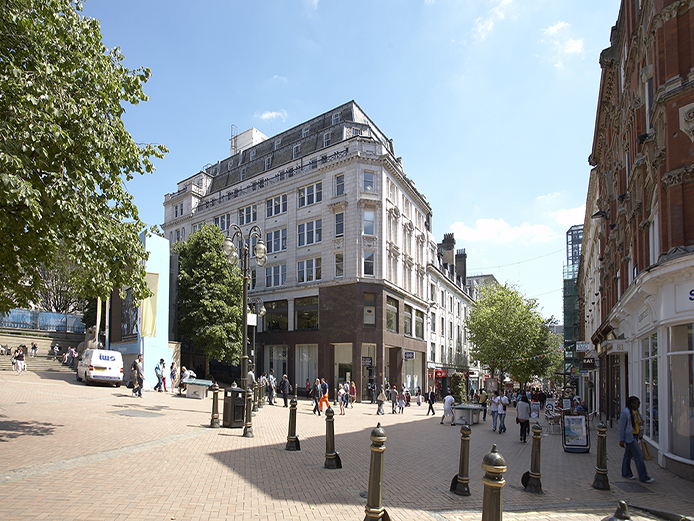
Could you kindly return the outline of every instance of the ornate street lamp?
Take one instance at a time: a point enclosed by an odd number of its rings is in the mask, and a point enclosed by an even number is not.
[[[253,357],[250,361],[249,371],[255,371],[257,362],[256,343],[256,333],[258,325],[258,317],[262,317],[267,313],[262,298],[258,297],[248,297],[248,310],[247,308],[249,324],[253,326],[253,332],[251,342],[251,351],[250,355]],[[256,388],[254,390],[254,396],[252,412],[257,412],[259,407],[259,390],[257,377],[257,373],[255,373]]]
[[[248,347],[247,343],[248,313],[247,305],[248,299],[248,285],[250,278],[250,256],[249,245],[255,237],[257,241],[254,250],[257,267],[263,267],[267,260],[267,251],[262,239],[262,231],[259,226],[253,225],[246,236],[237,224],[233,224],[228,228],[227,233],[232,230],[234,234],[225,238],[222,245],[222,249],[229,263],[234,266],[240,263],[240,268],[243,280],[242,313],[243,318],[242,345],[241,387],[246,390],[245,419],[243,437],[253,437],[252,426],[252,391],[248,386]],[[240,255],[233,241],[238,237],[242,244]]]

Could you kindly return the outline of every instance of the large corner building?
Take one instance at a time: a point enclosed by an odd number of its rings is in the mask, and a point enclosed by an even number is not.
[[[333,386],[344,379],[356,381],[359,399],[368,396],[368,382],[404,384],[411,388],[431,386],[437,370],[461,368],[463,355],[467,355],[461,323],[471,302],[464,289],[463,277],[440,275],[435,288],[429,285],[428,270],[438,269],[437,246],[431,231],[432,209],[403,169],[401,158],[397,157],[392,143],[353,100],[268,139],[254,128],[231,138],[231,156],[178,183],[176,192],[166,195],[164,231],[171,242],[183,240],[204,222],[217,225],[226,233],[233,222],[247,232],[253,224],[261,227],[268,252],[267,264],[259,269],[252,258],[251,296],[262,298],[268,313],[259,321],[255,358],[256,370],[285,374],[301,386],[321,375]],[[437,291],[437,326],[430,324],[430,292]],[[427,360],[429,331],[435,329],[436,348]]]

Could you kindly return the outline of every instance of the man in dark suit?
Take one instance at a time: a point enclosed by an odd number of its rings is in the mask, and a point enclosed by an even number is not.
[[[427,401],[429,405],[426,415],[428,416],[430,411],[432,415],[435,415],[433,405],[436,400],[436,396],[434,391],[433,390],[430,386],[429,391],[427,397]]]

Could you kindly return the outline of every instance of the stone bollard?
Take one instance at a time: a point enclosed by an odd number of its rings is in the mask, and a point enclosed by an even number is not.
[[[532,439],[531,468],[527,484],[524,484],[526,492],[541,494],[542,492],[540,465],[541,461],[541,449],[542,429],[540,425],[537,423],[532,426]]]
[[[259,386],[258,382],[255,382],[253,389],[253,405],[252,412],[258,412],[259,408],[258,404],[259,392]]]
[[[386,434],[379,421],[377,427],[372,430],[370,438],[372,442],[370,447],[371,453],[369,479],[367,498],[367,504],[365,508],[366,515],[363,521],[373,521],[377,520],[390,521],[390,517],[385,509],[382,505],[383,493],[383,468]]]
[[[342,467],[339,455],[335,450],[334,429],[334,412],[332,408],[328,407],[325,412],[326,430],[326,458],[324,467],[328,469],[341,469]]]
[[[212,428],[220,428],[219,416],[218,405],[218,395],[219,387],[216,381],[212,386],[213,395],[212,400],[212,412],[210,426]]]
[[[484,486],[483,503],[482,521],[501,521],[503,512],[502,505],[502,489],[505,484],[503,475],[507,470],[507,466],[504,457],[498,452],[496,444],[494,444],[490,453],[486,454],[482,463],[482,469],[486,472],[482,480]]]
[[[454,476],[450,487],[450,491],[458,495],[465,496],[470,496],[469,480],[469,476],[468,472],[469,468],[469,449],[471,429],[469,425],[466,424],[461,427],[461,443],[458,474]]]
[[[592,486],[597,489],[602,490],[610,490],[609,480],[608,478],[606,441],[607,435],[607,427],[602,423],[597,425],[598,436],[597,453],[596,472]]]
[[[247,437],[251,438],[254,437],[252,427],[252,392],[250,388],[247,388],[245,396],[245,419],[244,426],[243,437]]]
[[[627,504],[623,501],[619,501],[617,510],[616,510],[614,515],[603,518],[602,521],[630,520],[631,518],[628,511]]]
[[[290,407],[289,426],[286,446],[284,450],[291,451],[296,451],[300,450],[300,443],[298,437],[296,435],[297,401],[296,395],[290,400]]]

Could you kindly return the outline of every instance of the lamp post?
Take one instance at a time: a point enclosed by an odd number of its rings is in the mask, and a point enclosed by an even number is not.
[[[264,266],[267,260],[267,251],[262,239],[262,231],[259,226],[253,225],[245,236],[240,227],[234,223],[226,231],[233,230],[233,234],[225,238],[222,245],[222,249],[229,263],[234,266],[239,263],[243,281],[242,296],[242,350],[241,385],[246,391],[245,421],[243,437],[253,437],[251,416],[252,408],[252,391],[248,386],[248,339],[247,335],[248,321],[248,311],[247,307],[248,295],[248,283],[250,279],[250,255],[249,246],[253,238],[258,239],[254,251],[258,267]],[[238,237],[242,244],[240,255],[233,241]]]

